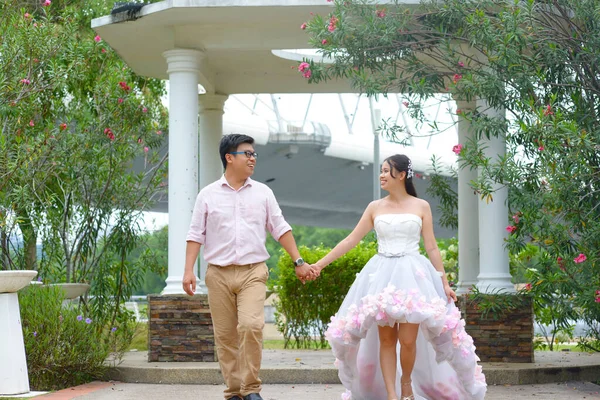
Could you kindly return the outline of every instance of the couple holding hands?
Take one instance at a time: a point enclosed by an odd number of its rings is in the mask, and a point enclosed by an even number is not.
[[[472,339],[464,330],[464,322],[454,304],[457,296],[448,284],[433,232],[433,221],[429,203],[417,197],[412,180],[414,174],[410,159],[402,154],[386,158],[381,167],[381,187],[390,194],[384,198],[370,203],[353,231],[323,258],[311,266],[301,258],[289,224],[285,220],[270,187],[251,179],[257,160],[253,137],[233,133],[222,138],[219,150],[225,172],[221,179],[203,188],[197,197],[188,234],[183,289],[192,296],[196,288],[195,265],[202,244],[208,266],[205,278],[213,323],[218,358],[226,386],[223,397],[227,400],[262,400],[259,373],[262,357],[262,333],[264,325],[264,303],[269,272],[265,262],[269,257],[265,244],[267,231],[278,241],[294,261],[296,275],[303,282],[316,279],[324,268],[358,244],[366,234],[375,228],[379,251],[360,272],[327,330],[327,337],[335,356],[340,379],[346,390],[341,396],[343,400],[483,399],[486,391],[485,377],[481,372]],[[419,241],[422,236],[429,259],[419,254]]]

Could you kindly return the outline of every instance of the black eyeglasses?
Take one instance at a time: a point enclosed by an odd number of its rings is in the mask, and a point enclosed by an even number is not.
[[[245,154],[247,158],[255,157],[253,158],[257,159],[258,155],[256,152],[249,151],[238,151],[234,152],[230,152],[229,154],[235,155],[238,154]]]

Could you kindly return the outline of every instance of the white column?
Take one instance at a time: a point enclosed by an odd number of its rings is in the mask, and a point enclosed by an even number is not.
[[[477,286],[481,292],[490,293],[503,289],[503,292],[515,292],[514,286],[511,281],[508,252],[504,245],[507,234],[505,228],[508,223],[508,188],[498,184],[493,184],[493,201],[479,200],[479,223],[480,269]],[[494,162],[505,155],[506,149],[505,136],[484,138],[479,141],[484,148],[484,154]],[[479,111],[495,118],[505,118],[505,110],[491,109],[485,99],[477,99],[477,107]]]
[[[28,376],[20,313],[18,298],[18,294],[16,293],[4,293],[0,294],[0,338],[0,379],[0,396],[7,395],[14,395],[26,393],[30,391]]]
[[[169,145],[168,194],[169,227],[168,248],[168,277],[162,294],[183,294],[182,279],[185,264],[186,238],[196,197],[198,192],[198,85],[199,61],[202,54],[198,51],[186,49],[176,49],[163,52],[168,64],[169,84]]]
[[[469,182],[477,179],[477,170],[466,167],[458,169],[458,275],[457,294],[466,294],[472,286],[477,284],[477,277],[479,273],[479,229],[478,198],[473,192]],[[474,134],[471,129],[471,125],[469,121],[463,117],[463,114],[458,114],[458,143],[465,146],[474,138]],[[465,111],[473,110],[475,106],[474,102],[456,101],[457,109]]]
[[[223,168],[219,150],[219,143],[223,134],[223,124],[224,104],[229,96],[216,94],[203,94],[198,96],[199,104],[198,112],[199,118],[199,166],[200,170],[199,179],[199,185],[200,189],[217,180],[223,175]],[[196,293],[207,293],[207,289],[204,281],[207,265],[202,250],[199,258],[200,264],[200,279],[197,285]]]

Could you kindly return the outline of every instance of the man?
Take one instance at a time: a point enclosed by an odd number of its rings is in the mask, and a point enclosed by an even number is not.
[[[258,376],[262,357],[262,333],[264,325],[264,305],[268,272],[265,261],[269,256],[265,246],[267,229],[294,260],[296,276],[303,281],[316,278],[316,272],[300,257],[290,226],[285,220],[272,191],[269,187],[250,178],[256,165],[257,155],[253,147],[254,139],[245,135],[233,134],[222,137],[219,150],[225,172],[221,179],[203,188],[197,196],[187,240],[185,272],[183,278],[183,288],[187,294],[193,295],[196,287],[194,268],[201,245],[205,246],[204,257],[208,264],[205,280],[211,312],[220,367],[226,383],[225,400],[260,400],[261,381]]]

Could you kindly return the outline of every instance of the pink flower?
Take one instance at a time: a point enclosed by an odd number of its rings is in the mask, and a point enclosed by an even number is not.
[[[506,227],[506,231],[510,233],[514,233],[517,229],[517,227],[512,225],[510,225]]]
[[[97,34],[94,38],[94,40],[97,44],[98,43],[101,41],[101,37],[98,35]]]
[[[43,1],[42,5],[45,6],[49,6],[51,5],[51,1],[50,0],[47,0]]]
[[[333,32],[336,28],[339,21],[338,17],[332,16],[329,21],[328,31]]]
[[[596,290],[595,294],[596,296],[600,296],[600,290]]]
[[[155,133],[158,135],[162,135],[162,131],[160,130],[159,130]]]
[[[121,98],[118,99],[118,104],[122,104],[124,100]]]
[[[457,155],[459,155],[461,152],[463,148],[463,146],[462,144],[458,144],[453,146],[452,151]]]
[[[455,74],[453,77],[453,81],[455,84],[463,78],[464,77],[460,74]]]
[[[598,303],[600,303],[600,297],[596,297],[598,298],[595,298],[595,302]]]
[[[346,392],[341,395],[341,399],[344,400],[351,400],[352,396],[350,391],[346,390]],[[329,2],[333,0],[327,0]]]
[[[310,65],[306,62],[301,62],[298,67],[298,71],[303,72],[310,69]]]
[[[580,253],[574,260],[575,263],[581,263],[587,260],[587,257],[582,253]]]
[[[106,53],[106,49],[102,48],[101,51],[102,53]]]
[[[529,291],[533,288],[532,287],[531,283],[528,283],[524,286],[527,291]]]
[[[127,84],[126,82],[122,81],[118,83],[120,84],[119,85],[123,90],[128,91],[130,90],[130,88]]]
[[[304,24],[301,24],[300,28],[301,30],[305,30],[307,26],[307,23],[302,23]]]
[[[458,66],[462,68],[463,67],[465,66],[464,62],[460,61],[458,62]]]
[[[544,112],[544,116],[547,116],[552,115],[555,113],[552,110],[551,105],[547,105],[546,110]]]
[[[20,83],[27,85],[29,85],[31,83],[29,79],[25,78],[21,80],[20,79]]]
[[[539,151],[544,151],[545,147],[544,149],[544,146],[541,146],[539,147],[538,148]]]
[[[408,108],[409,106],[409,102],[407,101],[403,101],[402,104],[406,107]]]
[[[463,113],[461,109],[457,109],[456,112],[457,115],[461,115]]]
[[[32,120],[30,120],[29,125],[29,126],[34,127],[35,125],[34,121]]]
[[[143,143],[143,139],[141,138],[139,138],[137,142],[139,143],[137,144],[142,144]]]
[[[326,45],[328,43],[327,39],[323,39],[321,43],[323,44],[321,45]]]
[[[144,148],[144,152],[146,153],[150,150],[149,149],[146,145]]]
[[[384,18],[386,15],[386,10],[384,9],[380,9],[382,10],[377,10],[376,12],[376,16],[380,18]]]
[[[114,134],[110,128],[105,128],[104,133],[112,142],[115,138],[115,136]]]
[[[519,223],[520,219],[518,214],[516,214],[512,216],[513,221],[517,224]]]
[[[67,124],[65,123],[63,123],[59,125],[60,130],[63,131],[67,129]]]
[[[312,72],[310,70],[306,70],[302,75],[303,75],[303,77],[307,79],[311,77],[312,76]]]
[[[25,13],[24,16],[24,18],[31,18],[31,15],[29,13]]]
[[[143,107],[142,111],[143,113],[147,113],[148,109],[145,107]]]

